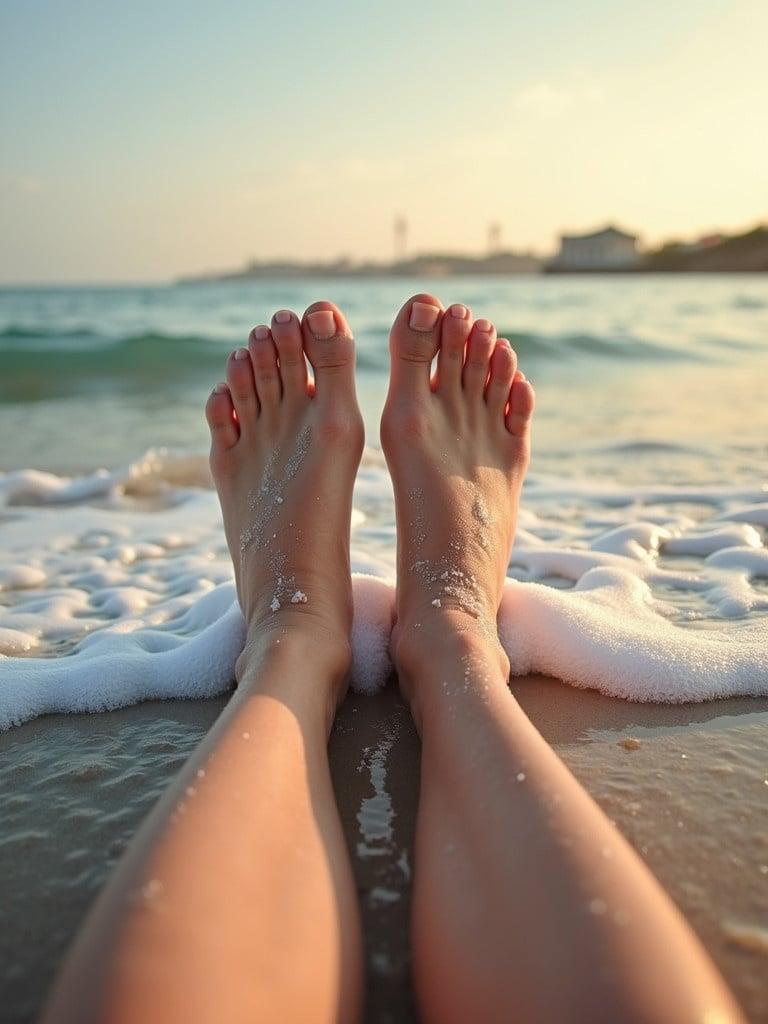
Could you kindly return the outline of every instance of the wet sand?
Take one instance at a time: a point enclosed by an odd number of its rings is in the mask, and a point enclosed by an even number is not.
[[[539,677],[514,681],[513,690],[531,719],[641,854],[681,908],[733,988],[753,1024],[768,1022],[768,745],[768,699],[743,699],[674,706],[630,704]],[[48,716],[0,735],[0,875],[4,882],[0,916],[0,1022],[32,1021],[64,952],[92,900],[149,809],[220,712],[224,700],[152,702],[101,715]],[[415,1021],[409,980],[408,927],[413,835],[418,795],[419,744],[408,713],[393,685],[376,697],[350,696],[340,711],[331,737],[330,754],[338,800],[355,870],[365,925],[368,966],[368,1022],[403,1024]]]

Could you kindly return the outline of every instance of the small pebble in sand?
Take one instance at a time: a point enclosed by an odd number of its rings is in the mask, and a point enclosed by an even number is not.
[[[441,600],[438,598],[436,598],[431,602],[434,607],[440,608],[442,606],[441,604]]]
[[[291,603],[294,604],[303,603],[307,603],[307,595],[300,590],[298,590],[291,596]]]
[[[204,769],[200,768],[201,769],[198,769],[196,773],[197,777],[201,779],[205,777],[205,773],[206,774]]]
[[[191,786],[190,786],[186,788],[186,793],[189,797],[193,797],[196,795],[197,791],[195,787]]]
[[[632,737],[628,737],[619,741],[619,745],[623,747],[628,750],[634,750],[639,749],[641,745],[640,741],[636,738]]]
[[[277,596],[274,596],[271,602],[270,607],[271,612],[275,612],[280,609],[281,606]]]
[[[275,499],[275,500],[277,504],[281,504],[283,503],[283,499],[282,497],[278,495]]]
[[[521,782],[525,781],[526,776],[524,772],[519,772],[516,777],[517,781]]]
[[[250,732],[246,732],[248,731],[242,733],[242,737],[245,741],[250,739]]]

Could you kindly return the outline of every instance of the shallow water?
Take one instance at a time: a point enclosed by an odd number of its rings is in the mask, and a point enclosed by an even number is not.
[[[400,301],[415,282],[371,281],[235,284],[150,288],[0,291],[0,458],[7,471],[0,479],[0,654],[2,727],[54,710],[96,710],[157,696],[205,696],[227,689],[242,636],[218,509],[207,475],[202,404],[231,347],[243,341],[250,326],[284,304],[300,310],[318,294],[329,294],[345,308],[358,337],[360,391],[369,441],[354,495],[353,568],[386,580],[394,572],[395,534],[391,487],[377,443],[377,424],[387,385],[386,330]],[[768,693],[768,479],[765,456],[768,449],[768,281],[756,277],[528,278],[430,282],[446,302],[464,299],[511,338],[539,392],[533,457],[510,568],[501,629],[516,672],[538,671],[635,700],[700,700],[715,696]],[[365,581],[357,583],[356,686],[374,691],[388,672],[386,649],[391,590]]]
[[[719,483],[754,482],[765,469],[767,415],[763,393],[768,376],[768,282],[764,276],[699,276],[454,278],[437,281],[375,280],[230,283],[198,286],[0,290],[0,436],[6,439],[0,452],[0,468],[34,467],[69,472],[126,464],[152,446],[204,449],[206,440],[201,408],[208,390],[222,374],[227,351],[243,342],[250,328],[284,305],[300,311],[318,296],[332,298],[347,312],[359,349],[358,381],[370,445],[376,445],[388,365],[387,334],[394,314],[406,296],[424,286],[445,300],[469,302],[475,313],[493,319],[519,352],[522,366],[538,387],[535,469],[576,474],[584,470],[629,481]]]

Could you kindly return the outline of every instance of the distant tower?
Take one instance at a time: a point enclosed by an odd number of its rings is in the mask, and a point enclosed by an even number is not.
[[[501,251],[501,241],[502,231],[500,222],[493,222],[489,224],[488,233],[488,254],[492,255]]]
[[[395,262],[399,262],[405,259],[407,251],[407,245],[408,223],[406,218],[402,215],[396,215],[394,222],[394,258]]]

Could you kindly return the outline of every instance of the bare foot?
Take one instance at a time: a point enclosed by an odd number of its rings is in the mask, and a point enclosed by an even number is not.
[[[252,330],[247,346],[232,353],[227,364],[227,383],[217,384],[206,405],[206,416],[212,435],[210,462],[222,509],[226,536],[234,565],[239,599],[247,623],[248,643],[237,669],[241,679],[249,649],[264,636],[273,636],[286,628],[310,630],[315,641],[340,657],[339,673],[347,673],[352,606],[349,554],[349,536],[353,485],[363,448],[363,425],[355,394],[353,337],[344,317],[331,302],[318,302],[309,307],[301,320],[287,309],[275,313],[270,328],[261,325]],[[308,382],[307,359],[314,370],[314,383]]]
[[[455,628],[482,633],[498,647],[496,618],[515,529],[519,497],[530,454],[530,423],[534,405],[534,389],[517,367],[516,356],[506,339],[497,339],[494,325],[485,319],[473,321],[469,308],[455,304],[445,311],[437,298],[421,293],[407,302],[398,314],[390,334],[391,380],[381,425],[382,443],[394,484],[398,543],[397,619],[392,648],[397,669],[407,676],[411,657],[440,642]],[[437,356],[437,375],[431,380],[431,362]]]

